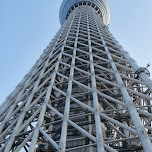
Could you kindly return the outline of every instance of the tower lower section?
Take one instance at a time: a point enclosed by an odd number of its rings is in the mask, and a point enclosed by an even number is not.
[[[91,6],[83,5],[74,9],[70,14],[53,40],[30,71],[24,78],[7,100],[2,104],[0,112],[0,151],[9,152],[29,151],[30,152],[54,152],[58,151],[63,152],[96,152],[148,152],[152,151],[152,147],[151,143],[152,137],[152,96],[151,98],[152,85],[151,81],[144,72],[134,74],[139,68],[135,62],[123,48],[118,43],[110,33],[107,27],[105,27],[101,18]]]

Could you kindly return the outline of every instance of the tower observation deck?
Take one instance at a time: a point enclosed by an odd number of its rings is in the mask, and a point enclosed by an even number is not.
[[[63,24],[69,15],[75,8],[80,6],[83,5],[88,5],[94,8],[96,12],[96,13],[100,15],[104,24],[105,25],[107,26],[109,24],[110,20],[110,9],[108,4],[106,0],[70,0],[72,1],[67,0],[63,0],[60,10],[59,15],[61,25]]]
[[[106,0],[63,0],[59,14],[61,26],[56,35],[32,68],[15,89],[6,99],[0,107],[0,152],[152,152],[152,93],[152,82],[149,78],[150,72],[145,68],[139,67],[137,64],[123,48],[109,31],[108,27],[110,20],[110,10]]]

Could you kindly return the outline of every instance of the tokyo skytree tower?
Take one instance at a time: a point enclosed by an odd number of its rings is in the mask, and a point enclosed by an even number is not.
[[[147,68],[139,67],[137,64],[123,48],[113,36],[108,29],[110,18],[110,9],[106,0],[63,0],[59,13],[61,28],[27,75],[23,79],[14,90],[6,99],[0,107],[0,152],[92,152],[152,152],[152,82],[149,78],[150,73]]]

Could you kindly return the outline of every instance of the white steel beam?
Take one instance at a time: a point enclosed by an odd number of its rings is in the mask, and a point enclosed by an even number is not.
[[[97,25],[98,31],[99,33],[103,44],[109,60],[115,76],[118,84],[119,84],[121,93],[122,93],[124,99],[126,104],[126,106],[135,126],[138,133],[138,135],[142,143],[142,145],[144,149],[145,152],[147,152],[151,151],[152,147],[152,146],[149,136],[148,136],[146,131],[137,112],[132,100],[131,99],[127,91],[117,69],[113,60],[110,53],[104,40],[101,33],[97,22],[95,21],[96,23],[96,27]]]

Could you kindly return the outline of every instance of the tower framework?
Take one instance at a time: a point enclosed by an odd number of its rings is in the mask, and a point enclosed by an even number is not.
[[[75,152],[90,152],[94,151],[101,152],[152,152],[152,98],[151,94],[152,90],[152,83],[146,74],[149,74],[147,69],[138,67],[136,63],[129,55],[119,44],[109,31],[108,26],[110,18],[110,11],[106,0],[70,0],[64,0],[61,6],[60,13],[60,19],[62,26],[52,41],[30,71],[12,93],[0,107],[0,151],[9,152],[29,151],[30,152],[53,152],[57,151],[62,152],[68,151]]]

